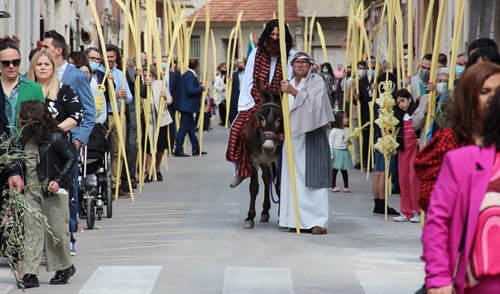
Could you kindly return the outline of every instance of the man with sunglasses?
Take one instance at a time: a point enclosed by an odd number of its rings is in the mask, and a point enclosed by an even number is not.
[[[428,53],[429,54],[425,54],[420,63],[418,69],[418,74],[412,77],[406,77],[406,88],[411,87],[411,92],[414,102],[418,103],[423,95],[427,94],[429,90],[430,91],[434,90],[434,88],[428,88],[428,84],[430,77],[430,73],[432,57],[432,54]]]

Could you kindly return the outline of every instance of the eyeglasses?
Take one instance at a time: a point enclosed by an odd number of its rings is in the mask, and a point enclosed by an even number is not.
[[[94,62],[101,62],[101,58],[95,57],[88,57],[89,59],[90,60]]]
[[[293,63],[296,65],[305,65],[309,63],[308,61],[294,61]]]
[[[20,65],[21,61],[21,59],[15,59],[13,60],[4,60],[0,61],[0,63],[1,63],[3,67],[9,67],[11,63],[14,67],[18,67]]]

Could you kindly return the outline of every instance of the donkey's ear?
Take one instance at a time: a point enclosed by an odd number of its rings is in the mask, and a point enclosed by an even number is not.
[[[256,81],[257,85],[257,89],[262,102],[265,103],[270,100],[269,96],[267,92],[264,84],[260,78],[257,78]]]

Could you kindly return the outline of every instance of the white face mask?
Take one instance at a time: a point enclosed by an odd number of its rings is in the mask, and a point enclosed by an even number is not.
[[[358,73],[361,78],[366,76],[367,71],[365,70],[367,69],[358,69]]]
[[[439,95],[443,94],[447,89],[447,84],[445,82],[441,82],[436,85],[436,90]]]

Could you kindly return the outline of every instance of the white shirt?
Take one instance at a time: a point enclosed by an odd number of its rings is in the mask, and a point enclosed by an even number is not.
[[[240,89],[241,89],[238,101],[238,111],[243,111],[251,109],[255,104],[254,98],[252,97],[251,92],[253,85],[253,79],[255,60],[257,48],[250,53],[247,62],[247,64],[243,78],[243,80],[240,84]],[[296,52],[295,50],[291,49],[289,53],[287,65],[287,77],[289,81],[292,78],[293,70],[290,62],[293,56]],[[268,84],[272,81],[276,67],[277,61],[278,61],[277,57],[271,58],[271,63],[269,79]]]
[[[349,137],[350,133],[350,132],[349,128],[345,127],[344,129],[333,128],[330,132],[329,136],[329,140],[330,148],[333,149],[347,149],[348,145],[350,145],[351,144],[345,142],[348,137]]]
[[[69,64],[66,60],[65,63],[58,68],[58,76],[60,81],[61,81],[64,73],[66,69]]]
[[[221,75],[217,75],[215,79],[213,87],[214,87],[215,91],[215,101],[218,106],[221,102],[226,100],[226,91],[222,91],[227,87],[222,78]]]

